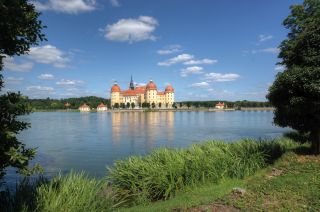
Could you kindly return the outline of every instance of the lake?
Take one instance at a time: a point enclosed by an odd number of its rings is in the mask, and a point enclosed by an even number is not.
[[[46,170],[45,176],[52,176],[59,172],[67,172],[72,169],[78,171],[83,170],[96,177],[102,177],[106,175],[106,167],[112,165],[115,160],[122,159],[132,155],[143,155],[158,147],[185,147],[208,140],[223,140],[230,142],[242,138],[276,138],[291,129],[281,128],[272,124],[273,118],[273,111],[267,111],[194,112],[170,112],[118,112],[108,113],[50,112],[37,112],[21,118],[31,124],[31,128],[22,132],[18,137],[29,147],[38,147],[38,153],[34,162],[39,162]],[[7,177],[10,181],[14,181],[16,175],[10,171]]]

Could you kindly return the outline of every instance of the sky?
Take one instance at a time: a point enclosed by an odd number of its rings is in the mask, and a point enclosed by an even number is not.
[[[248,100],[265,101],[268,89],[278,72],[283,71],[284,67],[277,65],[279,51],[278,46],[286,37],[288,31],[281,23],[290,14],[290,5],[301,4],[301,0],[180,0],[163,0],[159,1],[143,0],[40,0],[32,2],[41,14],[40,19],[47,27],[44,31],[48,40],[32,47],[27,55],[5,58],[4,63],[5,91],[20,91],[31,98],[66,98],[92,95],[106,98],[110,98],[110,88],[116,80],[122,89],[128,89],[131,74],[136,85],[143,85],[152,79],[161,92],[169,83],[174,87],[176,101],[199,100]]]

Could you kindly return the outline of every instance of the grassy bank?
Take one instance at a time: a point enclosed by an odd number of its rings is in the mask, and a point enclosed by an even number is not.
[[[285,153],[304,149],[306,145],[299,144],[288,138],[283,138],[271,141],[242,140],[234,143],[214,142],[208,142],[194,145],[186,149],[159,149],[144,157],[133,156],[125,160],[118,161],[110,168],[108,178],[101,180],[92,179],[83,174],[71,173],[63,177],[58,176],[49,182],[43,180],[39,182],[26,182],[18,186],[17,192],[9,198],[8,192],[2,192],[0,207],[6,211],[107,211],[114,210],[145,211],[169,211],[175,209],[183,210],[194,207],[201,207],[208,204],[212,204],[219,199],[225,205],[229,205],[236,208],[251,209],[256,209],[263,206],[252,203],[259,195],[264,193],[259,191],[260,186],[265,186],[265,190],[279,189],[281,195],[291,194],[295,187],[293,182],[295,171],[292,172],[291,181],[285,180],[277,186],[272,184],[263,184],[262,175],[272,167],[274,162],[284,154],[289,155],[294,153]],[[299,178],[301,182],[303,178],[314,177],[307,182],[314,182],[315,188],[311,191],[320,193],[320,184],[314,181],[315,176],[317,180],[320,175],[312,175],[312,171],[320,167],[312,166],[304,176]],[[245,188],[250,195],[237,199],[229,198],[231,190],[235,187]],[[305,188],[302,193],[297,193],[297,198],[306,198],[305,204],[311,201]],[[292,190],[285,191],[286,183],[291,183]],[[288,164],[287,170],[295,167],[294,162]],[[297,164],[296,168],[302,170],[308,167],[301,167]],[[278,161],[275,166],[282,164]],[[251,198],[251,205],[247,204]],[[318,207],[315,202],[313,207]],[[284,161],[288,159],[279,159]]]

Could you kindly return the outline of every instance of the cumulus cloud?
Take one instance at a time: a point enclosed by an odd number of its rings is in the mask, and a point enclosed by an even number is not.
[[[166,55],[178,52],[182,51],[181,50],[181,46],[179,45],[172,45],[165,47],[162,49],[157,51],[158,54],[161,55]]]
[[[202,73],[203,68],[198,66],[192,66],[181,70],[180,74],[182,77],[186,77],[191,74],[202,74],[203,72]]]
[[[19,84],[25,79],[22,77],[7,77],[5,80],[6,83],[11,84]]]
[[[42,74],[38,76],[39,79],[44,80],[53,80],[54,78],[55,77],[51,74]]]
[[[206,58],[205,59],[197,60],[190,60],[183,63],[183,64],[187,65],[191,65],[206,64],[214,64],[218,62],[219,61],[215,60]]]
[[[11,57],[9,57],[8,56],[3,58],[4,69],[7,70],[19,72],[25,72],[29,71],[33,68],[34,64],[33,63],[29,61],[30,62],[17,63],[13,60],[15,59]]]
[[[95,0],[49,0],[48,2],[42,3],[38,1],[34,1],[33,3],[38,10],[43,11],[52,10],[58,12],[66,13],[71,14],[76,14],[82,12],[88,12],[92,11],[96,9],[96,4]]]
[[[61,79],[60,81],[56,82],[57,85],[62,86],[76,86],[84,84],[84,81],[80,80],[75,80]]]
[[[54,46],[50,45],[44,45],[46,46],[36,47],[31,47],[27,57],[30,59],[35,61],[39,63],[48,64],[52,64],[54,67],[59,68],[64,68],[66,67],[69,60],[63,52]]]
[[[152,34],[155,30],[158,24],[157,20],[155,18],[148,16],[140,16],[136,19],[132,18],[126,19],[121,19],[117,22],[113,24],[105,26],[107,27],[101,31],[105,32],[105,38],[111,41],[126,42],[132,43],[135,42],[146,40],[150,40],[155,41],[156,37]]]
[[[260,49],[260,52],[267,53],[278,54],[280,50],[278,49],[280,48],[267,48],[263,49]]]
[[[258,38],[260,43],[261,42],[263,42],[271,39],[274,37],[272,35],[268,35],[260,34]]]
[[[180,63],[191,60],[195,57],[194,56],[189,54],[181,54],[177,56],[169,59],[165,61],[161,62],[158,63],[159,66],[170,66],[177,63]]]
[[[211,82],[220,82],[233,81],[239,78],[240,76],[240,75],[232,73],[223,74],[221,73],[216,73],[212,72],[212,73],[205,74],[204,78],[208,81]]]
[[[189,86],[191,87],[204,88],[208,88],[209,87],[209,83],[207,82],[200,82],[198,83],[194,83]]]
[[[54,92],[54,88],[52,87],[42,86],[38,85],[36,86],[29,86],[25,89],[28,91],[37,92],[47,92],[51,93]]]
[[[111,5],[114,7],[120,7],[121,6],[119,1],[117,0],[110,0]]]

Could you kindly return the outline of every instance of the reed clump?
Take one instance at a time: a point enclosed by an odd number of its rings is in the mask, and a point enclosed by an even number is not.
[[[212,141],[201,144],[196,144],[186,149],[172,149],[164,148],[158,149],[146,156],[132,156],[125,160],[116,161],[113,167],[109,169],[109,175],[106,177],[112,186],[112,190],[116,197],[127,203],[125,205],[143,204],[152,201],[161,200],[165,200],[175,195],[177,191],[180,191],[187,187],[207,182],[218,182],[225,178],[243,178],[250,175],[279,158],[285,151],[294,148],[298,145],[290,139],[282,138],[277,140],[267,141],[259,141],[250,139],[246,139],[232,143],[228,143],[217,141]]]

